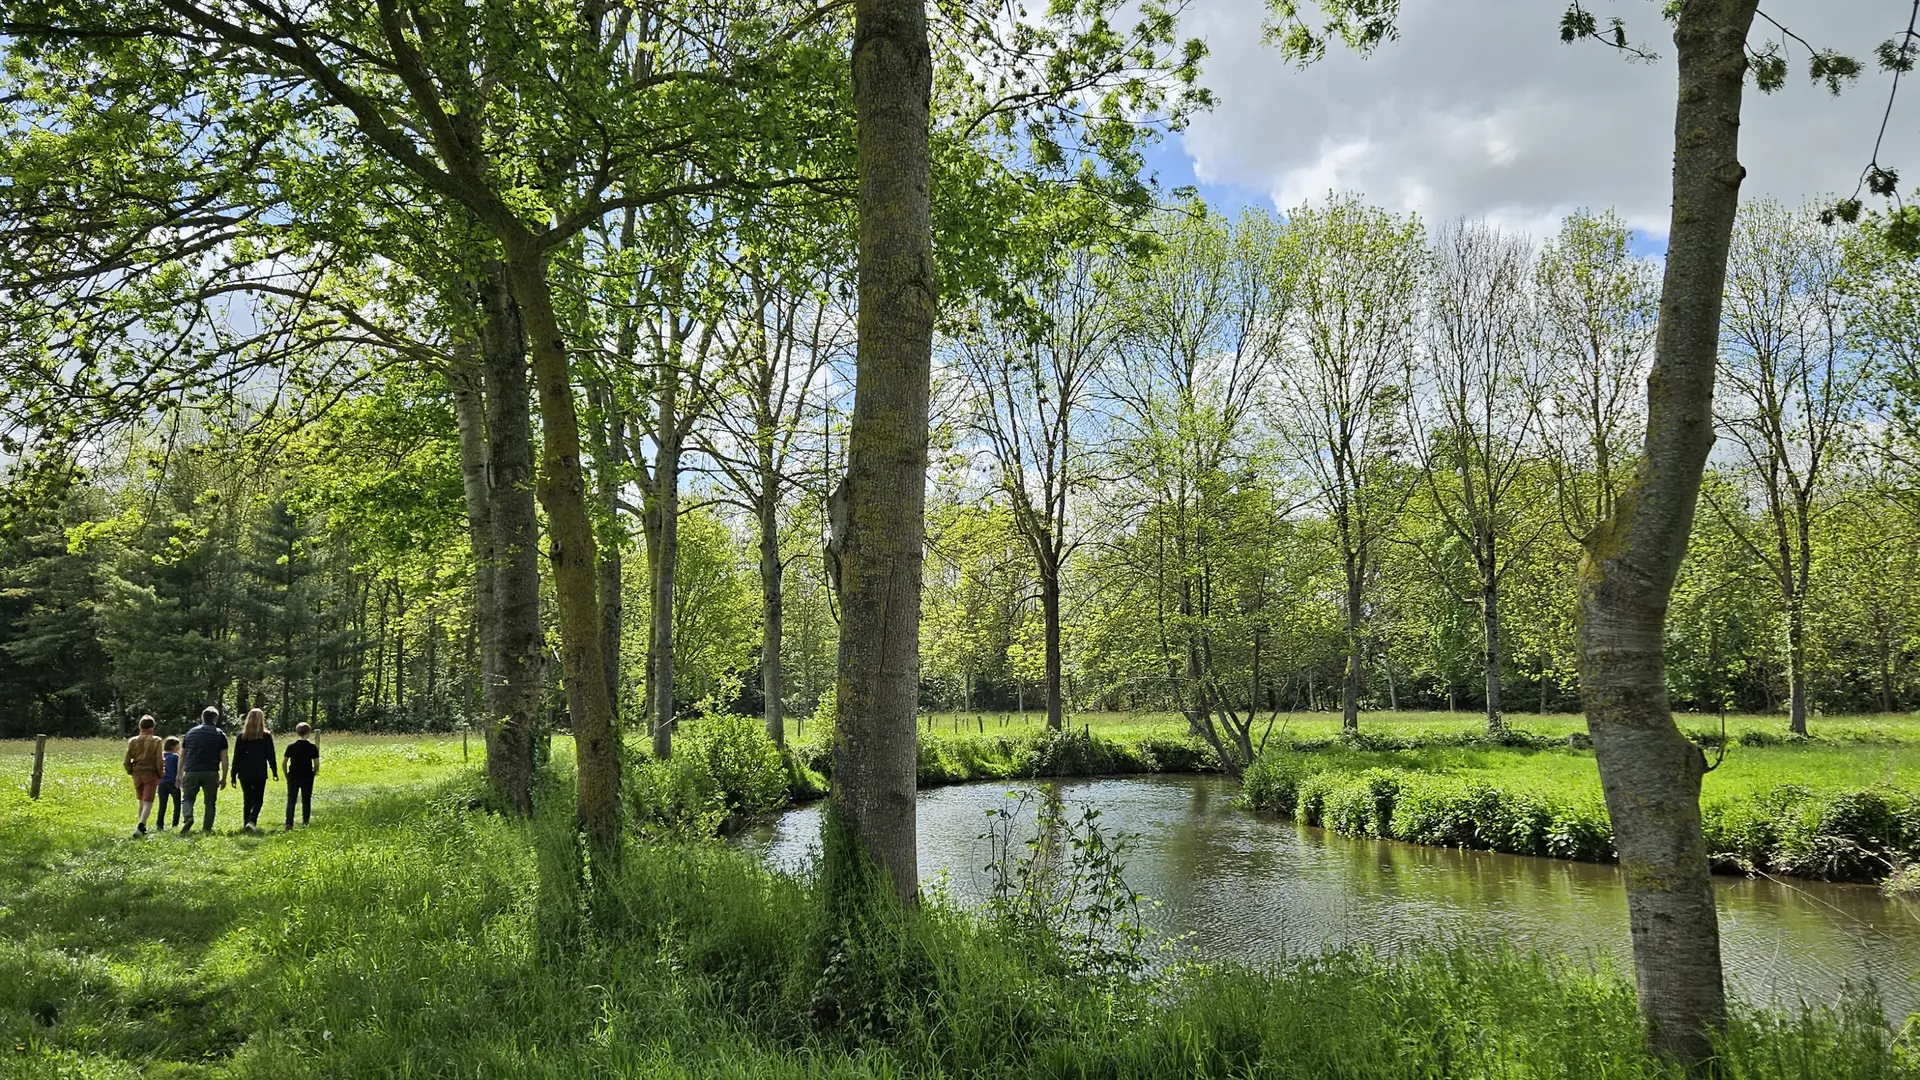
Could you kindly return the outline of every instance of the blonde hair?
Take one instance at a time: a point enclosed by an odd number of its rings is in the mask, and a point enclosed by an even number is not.
[[[264,710],[256,707],[252,709],[247,713],[241,738],[246,739],[255,739],[265,736],[268,732],[265,722]]]

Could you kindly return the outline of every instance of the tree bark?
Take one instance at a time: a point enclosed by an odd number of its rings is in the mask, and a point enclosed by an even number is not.
[[[762,474],[762,487],[757,508],[759,523],[759,566],[763,597],[763,625],[760,673],[765,731],[776,746],[785,747],[783,705],[782,642],[783,638],[784,570],[780,547],[776,481],[769,467]]]
[[[649,719],[653,754],[663,761],[671,756],[675,702],[674,594],[678,549],[677,532],[679,509],[678,477],[680,472],[681,442],[678,433],[679,419],[668,398],[672,390],[663,389],[659,424],[655,432],[657,451],[647,509],[650,596],[648,673]]]
[[[919,634],[932,335],[936,302],[930,211],[930,104],[932,67],[924,0],[857,0],[852,61],[859,186],[857,350],[855,396],[845,477],[834,494],[840,527],[828,544],[840,591],[842,616],[836,695],[833,804],[852,849],[841,858],[869,857],[887,874],[901,903],[913,904],[918,896],[915,804]],[[843,866],[829,881],[847,877]]]
[[[544,631],[540,615],[539,530],[533,483],[533,452],[525,332],[502,264],[491,260],[479,280],[480,356],[484,392],[489,535],[487,539],[491,581],[491,624],[483,635],[485,732],[489,778],[509,805],[521,813],[531,813],[534,746],[543,664]]]
[[[1363,594],[1363,571],[1350,556],[1346,564],[1347,587],[1346,594],[1346,629],[1348,652],[1342,699],[1342,731],[1358,731],[1358,705],[1363,683],[1363,644],[1361,630]]]
[[[1808,731],[1808,713],[1809,705],[1806,682],[1805,617],[1803,602],[1797,597],[1789,601],[1787,616],[1788,629],[1790,692],[1789,696],[1790,734],[1804,737]]]
[[[1045,645],[1044,645],[1046,721],[1049,731],[1060,731],[1064,729],[1064,711],[1062,695],[1062,649],[1060,615],[1061,586],[1058,566],[1056,562],[1041,566],[1040,583],[1041,587]]]
[[[1671,225],[1654,365],[1649,379],[1646,445],[1633,482],[1616,503],[1614,515],[1590,534],[1580,576],[1580,682],[1627,889],[1638,993],[1653,1047],[1695,1068],[1712,1059],[1712,1034],[1725,1026],[1726,1012],[1718,929],[1699,805],[1705,755],[1681,734],[1669,709],[1662,636],[1672,587],[1686,550],[1704,466],[1715,437],[1712,400],[1729,241],[1743,177],[1737,147],[1747,39],[1757,0],[1684,0],[1674,30],[1679,69]]]
[[[563,677],[575,736],[578,815],[580,824],[601,859],[618,859],[621,748],[607,685],[600,633],[595,539],[587,506],[579,421],[565,342],[555,314],[544,255],[526,241],[507,244],[507,275],[527,330],[542,421],[542,456],[536,490],[549,520],[549,561],[553,572],[563,659]]]
[[[597,588],[600,604],[601,645],[604,661],[608,697],[617,715],[619,709],[624,616],[623,586],[624,582],[623,532],[619,523],[622,467],[626,460],[625,424],[610,394],[598,393],[599,423],[592,428],[596,486],[600,509],[609,523],[609,539],[599,550],[596,570]]]
[[[1483,576],[1482,601],[1484,647],[1483,658],[1486,700],[1486,726],[1489,734],[1499,734],[1504,728],[1501,676],[1499,597],[1498,586],[1490,574]]]

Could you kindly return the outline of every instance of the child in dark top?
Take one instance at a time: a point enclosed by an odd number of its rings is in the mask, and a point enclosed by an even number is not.
[[[270,769],[277,780],[279,773],[271,735],[266,727],[263,709],[254,708],[247,714],[242,733],[235,741],[232,771],[239,781],[243,791],[243,831],[257,832],[257,822],[264,800],[264,791]]]
[[[169,828],[166,818],[168,804],[171,799],[174,815],[172,826],[176,828],[180,825],[181,797],[179,785],[180,755],[180,740],[176,737],[166,737],[163,746],[163,767],[159,782],[157,798],[156,827],[162,829]]]
[[[320,755],[316,744],[310,741],[311,729],[309,724],[303,722],[296,725],[297,741],[287,746],[285,751],[284,772],[287,784],[285,831],[293,830],[293,817],[296,798],[300,800],[303,824],[310,824],[312,790]]]

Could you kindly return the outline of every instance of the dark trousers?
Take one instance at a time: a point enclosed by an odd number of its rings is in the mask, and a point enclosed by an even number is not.
[[[302,813],[301,819],[303,824],[310,823],[312,793],[314,780],[313,775],[297,776],[290,773],[287,776],[286,814],[285,823],[288,828],[293,826],[296,797],[299,801]]]
[[[172,824],[175,828],[180,824],[181,804],[181,793],[179,785],[173,782],[163,782],[158,786],[157,799],[157,809],[155,819],[156,827],[164,828],[168,827],[166,819],[167,810],[170,799],[173,807],[174,819]]]
[[[251,826],[256,825],[264,802],[264,793],[268,777],[266,773],[255,775],[240,775],[238,779],[243,792],[243,825]]]
[[[213,831],[220,777],[215,771],[183,772],[181,787],[184,806],[184,828],[190,830],[194,824],[196,803],[201,792],[205,794],[205,814],[202,826],[205,832]]]

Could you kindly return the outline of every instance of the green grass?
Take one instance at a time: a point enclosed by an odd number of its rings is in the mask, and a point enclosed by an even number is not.
[[[711,1076],[732,1077],[1673,1077],[1638,1049],[1632,991],[1619,974],[1529,956],[1432,953],[1391,961],[1347,953],[1262,972],[1184,968],[1147,986],[1104,987],[1075,978],[1029,940],[940,906],[873,932],[881,945],[824,974],[820,958],[848,945],[829,930],[814,882],[773,875],[721,844],[632,845],[593,901],[597,929],[580,932],[564,779],[542,790],[543,820],[527,825],[476,809],[477,775],[459,770],[455,741],[331,740],[336,796],[311,829],[288,835],[125,839],[118,805],[96,807],[81,792],[124,803],[114,777],[116,747],[62,755],[63,796],[24,808],[10,760],[0,807],[0,861],[14,880],[0,897],[0,1076],[179,1078]],[[1727,1077],[1916,1077],[1920,1070],[1868,1003],[1841,1014],[1740,1013],[1725,1046]]]

